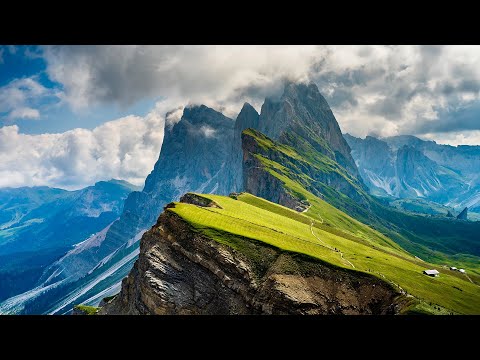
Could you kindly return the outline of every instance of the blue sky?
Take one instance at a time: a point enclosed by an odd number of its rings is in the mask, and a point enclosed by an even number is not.
[[[119,178],[141,185],[157,160],[162,142],[165,121],[176,121],[181,117],[183,106],[193,103],[208,105],[234,119],[246,100],[259,110],[265,97],[280,93],[285,79],[316,83],[330,105],[343,131],[362,138],[367,135],[388,136],[407,134],[445,144],[480,145],[480,46],[302,46],[71,46],[5,46],[0,46],[0,186],[47,185],[74,189],[89,185],[99,180]],[[172,114],[169,119],[164,119],[167,112]]]
[[[130,114],[144,115],[151,110],[158,99],[151,97],[141,99],[126,107],[112,106],[108,104],[100,104],[73,112],[70,105],[62,101],[58,93],[63,91],[63,85],[50,79],[47,73],[47,65],[41,50],[38,46],[10,46],[0,46],[0,88],[20,79],[32,79],[46,89],[45,93],[35,98],[29,98],[26,107],[38,110],[38,117],[20,116],[9,116],[10,112],[0,108],[0,126],[16,124],[22,133],[29,134],[56,133],[63,132],[77,127],[92,129],[105,122]]]

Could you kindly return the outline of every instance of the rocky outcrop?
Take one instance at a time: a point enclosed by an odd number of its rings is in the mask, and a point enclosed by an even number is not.
[[[457,217],[458,220],[468,220],[468,207],[465,207],[462,211]]]
[[[202,207],[207,207],[222,208],[217,203],[203,196],[197,194],[191,193],[187,193],[180,198],[180,202],[196,205]]]
[[[156,225],[142,237],[139,257],[128,277],[123,280],[121,293],[100,311],[101,314],[306,314],[394,314],[400,312],[402,298],[393,287],[372,275],[338,268],[307,256],[282,251],[259,242],[242,238],[242,248],[248,248],[251,253],[261,254],[261,265],[239,251],[211,239],[195,230],[171,209],[172,203],[161,215]]]

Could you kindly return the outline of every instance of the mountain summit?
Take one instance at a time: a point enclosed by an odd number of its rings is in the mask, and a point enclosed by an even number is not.
[[[283,143],[291,143],[291,137],[285,136],[286,131],[308,141],[312,147],[321,153],[326,155],[342,166],[354,176],[359,175],[354,160],[350,154],[351,149],[343,137],[337,121],[327,102],[320,93],[316,84],[287,83],[283,94],[278,101],[268,97],[262,107],[258,130],[274,140],[279,140]]]

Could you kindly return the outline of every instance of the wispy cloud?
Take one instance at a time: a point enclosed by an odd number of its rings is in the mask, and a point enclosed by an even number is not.
[[[45,87],[37,81],[35,77],[16,79],[0,88],[0,113],[6,114],[2,119],[9,121],[13,121],[17,119],[38,119],[40,116],[40,112],[38,108],[34,108],[34,106],[39,106],[44,99],[49,97],[56,96],[54,91]]]
[[[11,119],[38,119],[40,116],[39,110],[27,107],[19,107],[14,109],[9,113],[8,118]]]
[[[59,134],[25,135],[15,125],[0,127],[0,186],[43,185],[78,187],[90,184],[96,180],[117,177],[141,184],[154,165],[162,142],[164,121],[169,127],[179,121],[184,105],[202,103],[235,118],[244,102],[248,100],[258,111],[265,97],[281,93],[284,80],[314,81],[328,101],[343,131],[360,137],[374,133],[379,136],[411,134],[449,144],[480,144],[480,134],[480,46],[45,46],[27,52],[8,47],[8,51],[21,53],[28,57],[42,56],[46,62],[46,73],[55,86],[50,88],[40,82],[40,76],[17,79],[0,88],[0,125],[10,125],[18,119],[43,119],[45,100],[52,99],[75,110],[88,109],[92,112],[98,106],[116,106],[124,108],[144,99],[165,99],[146,117],[130,116],[99,126],[93,130],[75,129]],[[207,129],[203,129],[203,136],[215,136]]]

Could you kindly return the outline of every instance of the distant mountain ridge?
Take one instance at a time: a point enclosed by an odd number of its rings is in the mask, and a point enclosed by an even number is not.
[[[452,207],[459,211],[466,207],[474,211],[480,211],[480,146],[458,146],[440,145],[432,141],[425,141],[412,136],[398,136],[380,139],[370,136],[362,139],[347,134],[343,135],[352,149],[352,155],[366,184],[374,195],[385,196],[392,196],[396,198],[421,198]]]
[[[109,181],[101,181],[92,186],[74,191],[45,187],[0,188],[0,301],[19,292],[33,285],[42,273],[45,267],[64,254],[73,246],[100,230],[118,217],[123,207],[123,202],[129,193],[137,188],[127,182],[113,179]]]

